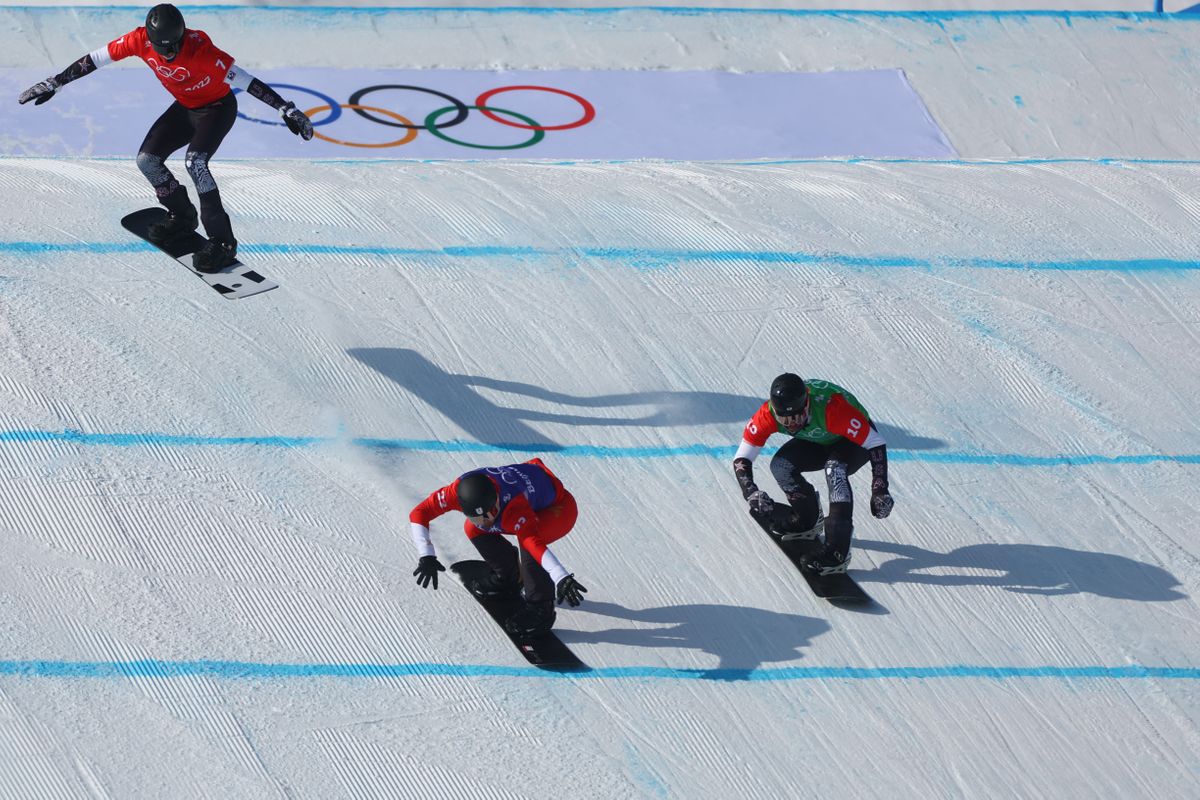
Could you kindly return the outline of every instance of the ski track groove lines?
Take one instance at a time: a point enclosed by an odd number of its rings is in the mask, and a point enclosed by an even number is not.
[[[149,201],[133,163],[0,159],[0,183],[20,190],[0,245],[0,346],[13,355],[0,378],[1,581],[0,748],[19,762],[0,772],[0,793],[86,795],[94,784],[116,798],[170,786],[178,796],[490,796],[704,797],[825,795],[870,798],[1034,797],[1193,796],[1200,649],[1196,600],[1199,436],[1192,430],[1200,269],[1193,250],[1200,164],[475,164],[229,163],[218,176],[246,257],[282,282],[279,291],[233,304],[159,256],[123,240],[114,220]],[[779,371],[834,380],[856,394],[889,433],[896,512],[883,522],[865,512],[869,473],[856,474],[855,575],[880,604],[869,614],[817,602],[748,517],[729,466],[741,429]],[[408,509],[465,469],[542,456],[581,502],[579,526],[552,549],[590,591],[583,607],[559,610],[558,630],[594,672],[564,677],[529,669],[465,591],[444,574],[436,591],[415,587]],[[475,555],[455,514],[435,521],[432,536],[444,564]],[[766,452],[755,472],[777,498]],[[1025,22],[1003,35],[1015,48]]]
[[[13,797],[31,796],[34,791],[53,797],[72,797],[77,787],[71,786],[69,779],[58,767],[54,756],[57,746],[54,735],[37,717],[25,711],[10,695],[0,687],[0,753],[7,768],[0,773],[0,794]]]

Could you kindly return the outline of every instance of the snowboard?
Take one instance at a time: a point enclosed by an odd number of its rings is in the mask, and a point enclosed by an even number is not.
[[[588,667],[551,631],[530,637],[520,637],[510,634],[504,627],[504,622],[523,605],[519,593],[507,597],[479,598],[472,592],[472,596],[479,602],[530,664],[544,670],[558,672],[572,672],[587,671]],[[491,574],[491,568],[486,562],[477,560],[455,562],[450,568],[468,590],[473,583]]]
[[[820,546],[822,541],[819,535],[811,538],[786,533],[781,536],[773,533],[773,521],[751,513],[752,517],[768,536],[791,561],[816,596],[837,604],[871,604],[873,600],[850,575],[843,573],[826,576],[819,576],[800,568],[800,559]],[[818,528],[823,524],[819,521]]]
[[[192,268],[192,255],[206,244],[207,240],[198,232],[193,232],[163,245],[150,242],[146,235],[150,226],[167,216],[167,209],[160,207],[141,209],[126,216],[120,221],[124,228],[151,244],[182,264],[220,294],[229,299],[238,299],[265,292],[278,287],[277,283],[268,279],[255,270],[238,261],[218,273],[208,274],[199,272]]]

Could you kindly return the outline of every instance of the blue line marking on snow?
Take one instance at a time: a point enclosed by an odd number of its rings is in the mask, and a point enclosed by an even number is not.
[[[67,429],[62,431],[22,430],[0,431],[0,443],[60,442],[88,446],[131,447],[215,447],[248,446],[276,448],[307,448],[325,446],[349,445],[371,449],[450,453],[548,453],[568,457],[613,459],[630,458],[704,457],[731,459],[736,451],[735,445],[709,445],[697,443],[673,446],[620,447],[596,445],[568,445],[512,443],[487,443],[471,441],[360,437],[351,438],[268,436],[209,436],[155,433],[86,433],[79,430]],[[898,448],[888,451],[891,461],[1023,467],[1051,467],[1105,465],[1142,465],[1154,463],[1200,464],[1200,454],[1174,454],[1156,453],[1125,455],[1075,454],[1031,455],[965,451],[906,450]]]
[[[0,242],[0,252],[22,255],[34,255],[46,253],[85,253],[89,254],[120,253],[143,251],[153,251],[157,249],[145,242],[79,242],[61,243],[16,241],[14,242]]]
[[[330,255],[422,259],[452,258],[459,259],[558,259],[615,262],[640,269],[650,269],[697,263],[752,263],[789,266],[812,265],[838,266],[856,269],[951,269],[955,268],[1079,272],[1096,271],[1107,272],[1194,271],[1200,269],[1200,260],[1159,258],[1129,259],[1095,259],[1032,261],[968,257],[860,256],[845,254],[778,251],[645,248],[627,247],[540,248],[528,246],[452,246],[440,248],[411,248],[382,245],[368,246],[301,244],[242,243],[240,252],[261,255]],[[0,243],[0,253],[30,256],[55,253],[99,253],[104,254],[150,252],[157,250],[145,242],[112,243],[96,242],[59,243],[18,241]]]
[[[625,761],[627,769],[632,778],[638,783],[642,796],[664,798],[669,797],[669,791],[667,786],[660,778],[642,756],[639,750],[634,744],[627,740],[624,744]]]
[[[595,668],[573,673],[557,673],[530,667],[436,663],[357,664],[353,663],[267,663],[213,660],[173,661],[147,659],[130,661],[0,660],[0,675],[31,678],[78,679],[184,678],[198,676],[228,679],[294,679],[301,678],[373,679],[438,676],[467,678],[500,677],[571,679],[641,679],[728,682],[773,682],[821,680],[1048,679],[1055,680],[1200,680],[1200,668],[1189,667],[1111,666],[997,666],[971,665],[876,667],[797,667],[709,670],[643,666]]]

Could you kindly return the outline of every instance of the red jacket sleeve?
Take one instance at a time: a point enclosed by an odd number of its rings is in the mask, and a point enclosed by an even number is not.
[[[112,41],[108,45],[108,52],[113,61],[118,61],[128,57],[141,55],[146,42],[146,36],[144,27],[139,27]]]
[[[763,447],[771,435],[778,431],[778,426],[771,412],[768,402],[764,402],[756,413],[744,428],[743,439],[750,444],[759,447]]]
[[[431,521],[451,511],[461,511],[457,496],[457,490],[458,478],[452,483],[433,492],[420,503],[411,510],[409,521],[428,527]]]
[[[540,537],[540,520],[537,513],[531,506],[524,495],[517,495],[506,507],[500,521],[500,526],[505,532],[513,534],[521,546],[540,563],[547,547]]]
[[[866,415],[847,401],[841,393],[833,395],[826,408],[825,428],[831,433],[842,436],[861,446],[865,443],[870,432],[870,421]]]

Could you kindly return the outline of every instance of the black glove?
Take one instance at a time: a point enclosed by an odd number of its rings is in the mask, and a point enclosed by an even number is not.
[[[773,500],[765,491],[757,490],[750,495],[747,499],[752,513],[760,517],[766,518],[771,516],[773,512],[775,504]]]
[[[888,517],[894,506],[894,500],[886,488],[873,490],[870,501],[870,505],[871,511],[874,517],[881,519]]]
[[[25,104],[31,100],[35,100],[35,105],[40,105],[51,99],[59,86],[57,80],[52,77],[38,83],[21,93],[18,99],[19,104]]]
[[[289,101],[279,108],[279,113],[290,131],[295,134],[300,136],[303,140],[308,141],[312,139],[314,134],[311,121],[303,112],[297,109],[294,102]]]
[[[438,587],[438,572],[445,571],[445,567],[440,563],[436,556],[424,556],[419,559],[418,567],[414,570],[413,575],[417,577],[417,584],[423,588],[427,588],[431,582],[435,591]]]
[[[565,601],[572,607],[578,606],[583,600],[582,594],[586,593],[587,589],[576,581],[573,575],[569,575],[558,581],[556,592],[557,601],[558,605],[562,605]]]

